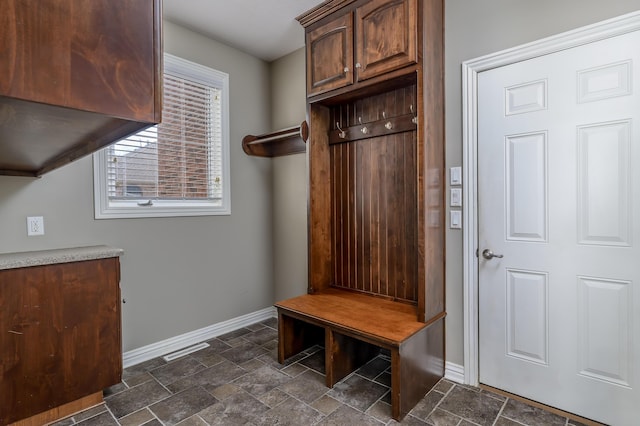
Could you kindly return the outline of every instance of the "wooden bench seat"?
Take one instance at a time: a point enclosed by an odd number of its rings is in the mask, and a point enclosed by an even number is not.
[[[325,346],[326,385],[330,387],[377,355],[381,347],[391,352],[391,387],[392,415],[394,419],[401,420],[442,376],[444,368],[444,313],[427,323],[418,322],[415,306],[359,293],[333,289],[328,289],[314,294],[308,294],[279,302],[275,305],[278,311],[279,340],[278,353],[279,362],[284,363],[286,359],[315,344]]]

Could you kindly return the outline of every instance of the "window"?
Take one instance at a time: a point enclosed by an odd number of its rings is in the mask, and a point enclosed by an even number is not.
[[[111,145],[94,154],[95,217],[99,219],[108,218],[215,215],[230,214],[228,111],[228,75],[212,69],[170,55],[164,54],[164,86],[162,123],[134,134]]]

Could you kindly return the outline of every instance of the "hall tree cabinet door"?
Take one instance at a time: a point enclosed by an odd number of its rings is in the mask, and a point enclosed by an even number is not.
[[[353,13],[349,12],[307,33],[306,37],[307,55],[307,94],[314,94],[321,93],[350,85],[354,82],[353,77]]]
[[[360,81],[380,75],[417,62],[417,0],[374,0],[356,9],[356,40],[355,47],[357,80]]]
[[[307,95],[311,96],[348,86],[417,63],[417,25],[418,19],[417,0],[374,0],[357,7],[346,8],[345,13],[326,22],[320,22],[316,28],[310,29],[306,35],[307,57]]]

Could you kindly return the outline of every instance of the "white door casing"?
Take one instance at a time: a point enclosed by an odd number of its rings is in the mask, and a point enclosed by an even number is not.
[[[570,263],[598,265],[603,246],[628,256],[633,241],[639,242],[638,232],[631,234],[631,212],[640,210],[628,204],[631,178],[638,183],[640,176],[625,162],[631,152],[630,137],[638,134],[638,118],[602,114],[602,108],[595,107],[576,125],[548,129],[542,115],[560,118],[570,105],[558,106],[555,102],[562,93],[575,105],[577,92],[613,75],[624,76],[624,72],[638,72],[638,59],[635,68],[609,47],[580,66],[575,58],[570,59],[582,73],[577,74],[582,86],[567,81],[557,84],[541,70],[550,66],[542,56],[640,30],[640,13],[635,13],[463,64],[465,101],[464,180],[466,209],[464,238],[465,318],[465,382],[477,385],[479,377],[479,338],[478,271],[488,281],[499,281],[498,292],[485,294],[484,319],[504,325],[493,333],[486,327],[482,338],[503,339],[504,345],[493,355],[509,353],[492,371],[491,362],[483,365],[483,375],[498,383],[488,383],[522,395],[518,389],[509,389],[509,381],[540,379],[527,388],[528,397],[542,401],[549,387],[564,386],[559,372],[565,371],[570,382],[575,377],[588,384],[594,383],[592,406],[597,407],[603,393],[623,389],[614,402],[622,399],[639,372],[633,372],[632,354],[638,352],[638,342],[633,342],[632,328],[617,325],[627,324],[639,295],[633,294],[629,279],[625,279],[624,267],[634,263],[623,255],[612,255],[612,270],[589,268],[573,276],[565,271],[548,269],[546,263],[567,255],[571,246],[579,247],[580,260],[565,258]],[[493,118],[508,124],[503,134],[489,136],[500,139],[495,153],[483,152],[496,160],[495,166],[505,171],[496,182],[478,182],[478,124],[489,117],[478,116],[478,83],[490,75],[498,75],[512,63],[516,77],[499,90],[514,99],[529,98],[534,101],[514,105],[508,111],[509,98],[493,96],[499,114]],[[512,208],[505,214],[500,210],[487,210],[485,214],[501,216],[491,224],[478,221],[477,209],[491,204],[479,199],[478,186],[485,188],[495,185],[500,208],[508,203]],[[475,257],[477,249],[510,250],[506,259],[486,261]],[[549,206],[564,197],[570,197],[567,211],[575,213],[548,216]],[[583,91],[580,108],[583,112],[602,101],[596,94]],[[568,339],[569,353],[563,359],[552,345],[560,339]],[[597,214],[604,209],[594,208],[593,199],[600,205],[615,206],[604,211],[615,216],[615,221]],[[568,178],[550,180],[549,172],[561,170]],[[565,273],[561,281],[573,282],[558,293],[558,275]],[[617,141],[615,149],[600,149],[603,141]],[[568,231],[567,237],[559,245],[556,230]],[[562,313],[560,301],[571,297],[572,301]],[[593,337],[606,340],[608,345],[592,345]],[[497,233],[501,238],[484,241],[477,239]],[[618,355],[619,361],[613,369],[608,357]],[[570,402],[562,408],[572,411],[578,402]],[[574,141],[562,146],[555,141],[559,138]],[[617,316],[605,315],[607,303]],[[524,203],[533,201],[535,208],[527,209]],[[518,365],[531,366],[521,374]],[[554,397],[543,402],[557,406]],[[566,165],[560,160],[577,157]],[[600,167],[608,161],[617,167]],[[576,77],[575,68],[565,78]],[[599,414],[577,413],[595,418]],[[602,346],[612,349],[602,353]],[[618,333],[606,334],[611,328]]]

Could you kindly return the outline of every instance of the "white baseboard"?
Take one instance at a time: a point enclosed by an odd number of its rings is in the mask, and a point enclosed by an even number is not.
[[[274,307],[270,307],[264,309],[199,329],[133,350],[123,353],[123,369],[187,347],[199,343],[252,324],[271,318],[276,317],[276,311]]]
[[[445,362],[445,378],[455,383],[464,384],[464,367],[458,364],[456,364],[449,362]]]
[[[192,345],[205,341],[255,323],[276,317],[276,311],[274,307],[269,307],[264,309],[212,325],[171,338],[123,353],[123,369],[182,349]],[[445,364],[445,378],[453,382],[463,384],[464,382],[464,367],[458,364],[447,362]]]

